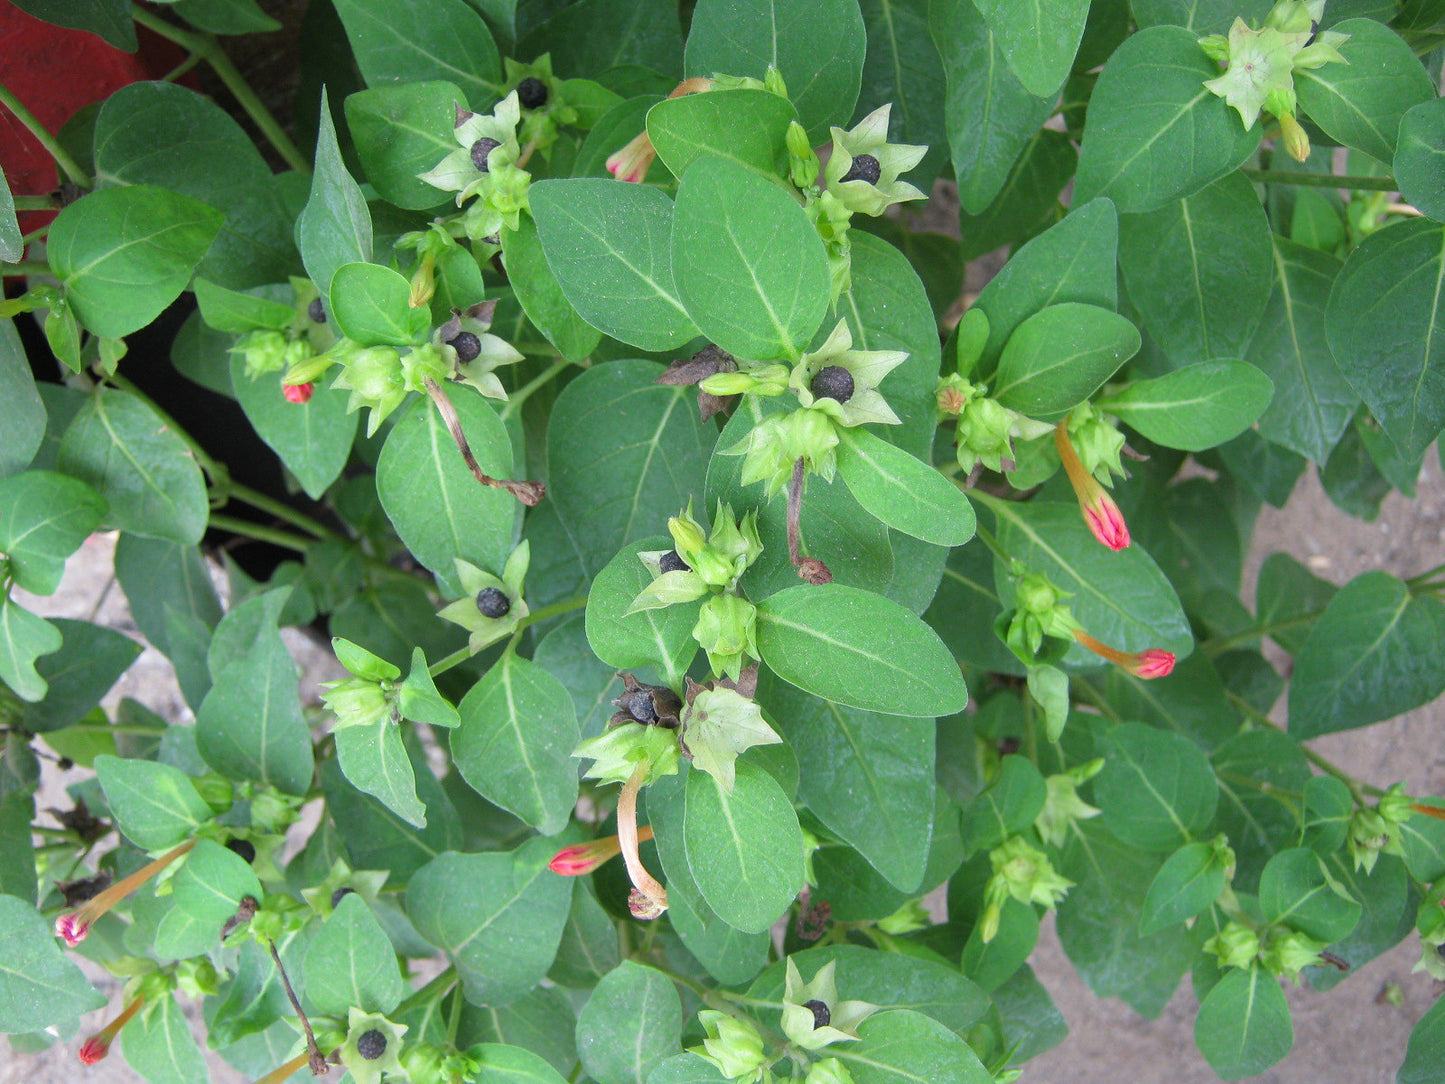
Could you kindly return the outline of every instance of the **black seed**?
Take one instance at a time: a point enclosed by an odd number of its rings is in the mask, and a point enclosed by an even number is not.
[[[848,402],[854,394],[855,384],[851,372],[841,366],[829,365],[822,368],[813,378],[809,385],[812,393],[817,399],[830,398],[842,403]]]
[[[74,762],[70,757],[62,756],[56,760],[57,768],[62,771],[67,771],[71,769],[75,766]]]
[[[488,587],[479,592],[476,598],[476,604],[479,611],[483,616],[493,619],[497,619],[503,617],[509,613],[511,606],[511,599],[502,591],[493,587]]]
[[[330,899],[331,905],[334,910],[337,907],[340,901],[348,895],[356,891],[350,887],[340,887],[333,892]]]
[[[456,352],[460,361],[464,363],[474,360],[481,353],[481,345],[478,336],[470,332],[463,331],[447,342]]]
[[[1445,958],[1445,943],[1443,943],[1436,947],[1437,954],[1443,958]]]
[[[327,317],[324,305],[319,297],[311,301],[308,306],[307,313],[310,319],[314,322],[323,324],[327,322]]]
[[[536,109],[546,104],[549,96],[547,86],[541,79],[534,77],[527,77],[520,82],[516,88],[520,105],[527,109]]]
[[[483,137],[474,142],[470,151],[470,158],[475,168],[479,171],[484,173],[489,172],[488,156],[491,151],[502,144],[498,141],[489,137]]]
[[[638,721],[645,724],[655,723],[658,719],[658,714],[650,690],[645,687],[632,693],[629,699],[627,710]]]
[[[232,839],[225,844],[226,848],[243,859],[248,864],[252,863],[257,855],[253,843],[243,839]]]
[[[863,154],[853,157],[850,169],[840,178],[840,183],[857,180],[862,180],[870,184],[876,184],[882,174],[879,162],[873,155]]]
[[[670,550],[659,559],[659,568],[662,573],[667,573],[677,571],[691,571],[690,567],[675,550]]]
[[[387,1047],[387,1038],[380,1030],[373,1028],[363,1033],[357,1040],[356,1047],[361,1057],[367,1060],[376,1060],[383,1056]]]
[[[831,1020],[831,1012],[829,1008],[823,1001],[814,999],[803,1003],[803,1007],[810,1009],[813,1013],[815,1030],[829,1025]]]

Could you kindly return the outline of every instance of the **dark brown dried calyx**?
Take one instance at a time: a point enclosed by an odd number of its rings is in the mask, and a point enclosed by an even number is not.
[[[717,373],[736,372],[738,367],[732,354],[710,343],[690,358],[674,360],[665,372],[657,378],[657,383],[675,386],[692,386]],[[738,396],[720,396],[699,390],[698,395],[699,408],[702,420],[706,421],[714,415],[728,411],[737,402]]]
[[[109,871],[101,871],[92,877],[80,880],[56,882],[55,887],[61,892],[67,907],[76,907],[88,901],[109,886],[113,878]]]
[[[671,729],[679,726],[679,716],[682,706],[680,698],[670,688],[640,683],[630,674],[622,674],[624,692],[612,702],[619,710],[610,718],[609,725],[614,726],[630,723],[658,726]]]

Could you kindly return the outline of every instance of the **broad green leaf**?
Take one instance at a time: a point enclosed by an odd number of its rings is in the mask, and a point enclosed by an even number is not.
[[[518,58],[530,58],[550,52],[556,72],[591,78],[605,78],[615,69],[640,68],[666,76],[669,89],[682,75],[682,39],[677,10],[671,0],[583,0],[563,6],[543,24],[528,33],[517,49]],[[559,6],[533,5],[546,12]]]
[[[645,118],[651,107],[664,99],[666,93],[672,89],[673,84],[669,82],[657,92],[644,93],[637,89],[629,89],[628,93],[633,95],[604,115],[586,136],[577,152],[577,156],[572,165],[572,176],[613,179],[606,165],[607,158],[645,130]],[[642,178],[651,177],[654,184],[662,183],[667,170],[654,159]],[[673,179],[667,177],[667,183],[671,184]]]
[[[1247,970],[1231,969],[1202,1000],[1195,1023],[1195,1041],[1210,1066],[1224,1080],[1231,1081],[1262,1073],[1285,1057],[1293,1046],[1294,1037],[1289,1008],[1277,977],[1259,967]]]
[[[94,766],[109,807],[122,832],[141,850],[155,851],[173,847],[191,836],[197,827],[213,815],[187,775],[177,768],[151,761],[101,756],[95,759]]]
[[[348,393],[319,383],[306,403],[294,403],[286,400],[279,373],[263,373],[253,378],[246,375],[244,359],[234,358],[231,363],[232,384],[238,401],[258,436],[273,449],[309,496],[318,500],[340,475],[349,457],[361,415],[348,413]]]
[[[1422,218],[1396,224],[1369,236],[1351,252],[1333,285],[1326,315],[1327,338],[1335,358],[1349,360],[1340,370],[1402,454],[1415,457],[1424,451],[1445,425],[1445,314],[1445,227]]]
[[[1347,785],[1334,775],[1311,776],[1304,788],[1301,833],[1301,843],[1323,857],[1341,849],[1345,844],[1355,807],[1352,793]],[[1408,836],[1410,824],[1406,823],[1403,835]],[[1408,853],[1409,841],[1406,837],[1404,841]],[[1445,865],[1440,872],[1445,873]]]
[[[16,897],[31,905],[38,899],[38,885],[35,850],[33,846],[31,829],[36,815],[35,800],[28,791],[11,790],[5,794],[6,787],[0,784],[0,833],[0,894]],[[759,969],[766,960],[766,954],[759,963]]]
[[[1331,883],[1318,856],[1310,848],[1300,847],[1279,852],[1272,857],[1264,868],[1259,889],[1259,904],[1268,922],[1284,924],[1326,944],[1344,940],[1358,923],[1362,910],[1361,904]]]
[[[675,985],[661,972],[628,959],[600,981],[578,1016],[576,1031],[577,1050],[585,1072],[599,1084],[645,1084],[651,1071],[668,1056],[679,1053],[683,1008]]]
[[[959,198],[965,213],[980,214],[997,198],[1012,167],[1052,109],[1052,100],[1030,94],[1006,63],[1001,42],[971,0],[936,0],[928,6],[931,30],[947,79],[944,115],[955,175],[959,178]]]
[[[19,714],[17,724],[32,732],[47,732],[72,726],[97,707],[104,696],[141,653],[142,645],[115,630],[88,622],[57,618],[51,624],[60,631],[63,641],[59,650],[38,660],[35,668],[48,685],[45,699],[37,705],[26,705]]]
[[[47,683],[34,667],[37,658],[56,651],[62,646],[62,634],[55,625],[33,614],[7,596],[0,596],[0,680],[24,700],[33,702],[43,700],[47,691]]]
[[[109,506],[104,525],[189,546],[201,540],[210,511],[204,479],[185,442],[145,402],[123,391],[97,388],[88,398],[66,430],[60,446],[59,469],[93,486]]]
[[[465,96],[453,81],[432,81],[377,87],[348,95],[344,103],[347,122],[365,175],[380,197],[406,210],[427,210],[449,201],[449,194],[419,179],[417,175],[431,170],[458,146],[453,134],[457,105],[465,103]]]
[[[1317,69],[1298,71],[1295,86],[1301,112],[1333,139],[1346,146],[1365,152],[1383,163],[1392,162],[1403,117],[1411,108],[1436,98],[1437,90],[1407,42],[1379,21],[1361,18],[1344,20],[1331,28],[1350,37],[1337,48],[1347,63],[1326,64]]]
[[[599,332],[584,321],[569,301],[546,261],[534,221],[528,216],[521,216],[518,229],[504,231],[502,239],[504,260],[510,282],[527,317],[568,360],[580,362],[596,348],[601,337]]]
[[[468,1057],[476,1060],[480,1065],[472,1084],[565,1084],[566,1080],[554,1067],[536,1053],[520,1047],[494,1043],[485,1043],[468,1048]]]
[[[1140,932],[1146,934],[1192,919],[1213,904],[1225,887],[1225,870],[1216,859],[1214,847],[1209,843],[1191,843],[1182,847],[1168,858],[1155,876],[1144,901],[1140,918]]]
[[[1343,265],[1338,258],[1275,236],[1273,240],[1274,277],[1270,295],[1256,333],[1243,356],[1264,371],[1274,383],[1274,397],[1259,420],[1258,431],[1264,438],[1323,464],[1339,440],[1359,404],[1359,396],[1337,364],[1326,337],[1326,309],[1332,285]]]
[[[876,594],[836,584],[794,587],[767,598],[758,605],[757,642],[764,662],[773,672],[792,685],[836,703],[890,715],[930,717],[961,711],[968,697],[959,668],[937,635],[912,613]]]
[[[1047,796],[1046,783],[1039,771],[1027,758],[1015,755],[1002,757],[996,778],[964,809],[962,826],[964,851],[970,855],[998,846],[1008,837],[1021,833],[1030,827],[1043,809]]]
[[[1066,1038],[1069,1028],[1064,1018],[1048,991],[1026,963],[999,988],[990,993],[1001,1018],[1005,1042],[1013,1052],[1011,1057],[1020,1062],[1028,1060],[1057,1046]]]
[[[336,7],[362,75],[371,88],[445,79],[462,88],[472,109],[488,109],[501,90],[500,60],[495,43],[480,15],[464,0],[336,0]]]
[[[197,277],[193,284],[201,316],[208,328],[236,335],[259,329],[281,330],[287,326],[295,315],[294,307],[265,297],[226,288],[201,277]]]
[[[1398,143],[1393,160],[1393,170],[1401,189],[1401,195],[1409,204],[1437,221],[1445,219],[1445,101],[1437,98],[1411,107],[1401,120],[1398,135]]]
[[[339,763],[348,780],[359,790],[374,797],[399,817],[418,828],[425,828],[427,823],[426,808],[417,797],[415,773],[396,724],[386,718],[374,723],[341,727],[333,731]]]
[[[336,269],[347,262],[368,262],[372,257],[373,227],[371,215],[360,187],[350,175],[342,158],[325,88],[321,93],[319,129],[314,168],[308,199],[296,222],[296,240],[307,274],[320,291],[329,312],[331,282]]]
[[[1181,27],[1155,26],[1127,38],[1107,62],[1092,95],[1076,182],[1075,203],[1108,195],[1122,212],[1147,212],[1195,192],[1234,170],[1257,148],[1260,137],[1259,126],[1243,131],[1238,115],[1202,84],[1218,75],[1218,66],[1199,49],[1197,35]]]
[[[410,552],[437,576],[447,595],[461,594],[454,561],[459,558],[499,575],[512,548],[518,504],[506,490],[480,485],[467,466],[441,415],[429,398],[418,398],[401,416],[388,435],[377,463],[377,490],[383,509]],[[495,410],[472,388],[457,386],[444,389],[458,414],[466,439],[481,469],[493,478],[513,477],[512,444]]]
[[[13,197],[2,168],[0,171],[0,261],[11,263],[19,262],[23,258],[24,244],[16,215]]]
[[[390,578],[375,586],[364,587],[340,605],[330,617],[330,632],[353,641],[401,668],[409,665],[411,651],[419,645],[429,658],[441,658],[465,644],[467,635],[464,629],[436,620],[436,608],[426,590],[419,582]]]
[[[1415,1025],[1410,1033],[1404,1061],[1395,1077],[1395,1084],[1431,1084],[1438,1077],[1440,1064],[1445,1064],[1445,1000],[1437,999]]]
[[[1021,9],[1009,0],[976,0],[976,6],[999,39],[1000,47],[1011,69],[1029,92],[1040,97],[1050,98],[1057,92],[1070,71],[1083,34],[1089,7],[1088,0],[1032,0],[1027,9]]]
[[[407,989],[397,965],[395,950],[366,900],[358,893],[349,893],[339,902],[308,944],[303,971],[307,1001],[322,1015],[344,1017],[352,1007],[367,1012],[389,1014],[398,1006]]]
[[[171,649],[166,632],[166,617],[169,610],[195,618],[208,629],[213,628],[221,616],[221,606],[198,548],[122,532],[115,548],[114,566],[117,580],[125,595],[137,627],[150,643],[169,656]]]
[[[1104,742],[1105,767],[1093,781],[1095,800],[1102,811],[1103,824],[1124,843],[1149,851],[1168,852],[1193,841],[1212,823],[1219,796],[1213,771],[1203,751],[1190,740],[1137,723],[1123,723],[1110,732]]]
[[[96,191],[61,211],[49,229],[47,253],[51,268],[64,287],[67,301],[86,328],[98,336],[118,339],[151,323],[181,292],[222,226],[222,213],[193,199],[155,186],[137,186]]]
[[[1209,751],[1235,735],[1241,720],[1231,706],[1225,686],[1214,663],[1199,653],[1179,661],[1167,681],[1139,679],[1117,667],[1076,679],[1092,687],[1090,698],[1096,700],[1104,712],[1114,718],[1143,722],[1184,736]]]
[[[837,455],[839,474],[862,506],[885,523],[909,535],[942,546],[950,547],[964,544],[973,536],[975,524],[974,510],[957,486],[929,465],[862,428],[841,430]]]
[[[972,260],[1003,245],[1013,247],[1043,231],[1065,213],[1058,196],[1076,171],[1078,159],[1077,150],[1066,134],[1050,129],[1039,129],[1014,164],[998,193],[989,204],[973,215],[965,211],[960,218],[963,259]]]
[[[799,796],[820,821],[871,862],[894,886],[906,892],[917,888],[922,878],[933,827],[934,795],[934,721],[888,717],[827,702],[767,677],[760,684],[760,699],[799,759]]]
[[[664,530],[667,518],[682,513],[690,499],[702,495],[708,459],[716,439],[715,426],[699,421],[694,393],[688,388],[655,384],[663,366],[642,360],[622,360],[593,367],[568,384],[555,403],[548,424],[547,455],[551,470],[549,495],[588,572],[595,573],[626,544]],[[711,515],[712,509],[697,508],[699,514]],[[618,188],[634,189],[638,186],[617,184]]]
[[[1298,561],[1283,552],[1269,555],[1261,567],[1256,590],[1256,625],[1289,654],[1298,655],[1319,615],[1338,591],[1335,585],[1317,577]]]
[[[1072,302],[1051,305],[1023,321],[1013,332],[1003,350],[991,395],[999,402],[1026,415],[1043,418],[1060,415],[1087,399],[1139,349],[1140,337],[1133,323],[1105,308]]]
[[[571,695],[582,738],[599,735],[615,710],[611,701],[621,694],[624,686],[617,676],[617,667],[608,664],[595,653],[588,641],[585,625],[585,615],[576,615],[549,632],[542,638],[533,655],[533,661],[542,666],[562,683]],[[592,585],[588,602],[596,604],[601,575]],[[649,612],[665,614],[667,610]]]
[[[476,854],[442,853],[418,871],[406,885],[406,912],[424,938],[449,955],[461,976],[467,1000],[477,1005],[498,1005],[513,1001],[535,987],[550,967],[568,915],[573,881],[553,874],[546,866],[556,849],[555,842],[537,836],[512,852]]]
[[[236,34],[269,32],[281,29],[282,24],[265,13],[257,4],[257,0],[177,0],[171,7],[174,12],[199,29],[219,34]]]
[[[921,1080],[939,1084],[987,1084],[994,1079],[968,1044],[957,1034],[925,1014],[899,1008],[877,1013],[862,1022],[858,1029],[859,1041],[827,1048],[842,1060],[856,1084],[913,1084]]]
[[[1364,905],[1360,920],[1348,937],[1330,946],[1330,951],[1344,960],[1354,972],[1368,961],[1394,947],[1412,933],[1417,913],[1418,897],[1412,892],[1410,878],[1404,863],[1392,855],[1382,855],[1369,875],[1355,869],[1349,854],[1338,852],[1325,859],[1326,868],[1333,879],[1347,894]],[[1328,989],[1344,979],[1348,973],[1328,964],[1306,970],[1305,974],[1312,986],[1320,990]]]
[[[98,525],[107,508],[103,499],[90,486],[67,476],[47,471],[28,471],[0,481],[0,551],[6,555],[8,575],[18,587],[35,594],[51,595],[58,589],[67,559]]]
[[[633,602],[654,577],[636,554],[640,552],[670,549],[673,541],[667,536],[657,536],[624,546],[594,579],[589,593],[585,620],[586,638],[597,658],[621,671],[654,666],[670,685],[681,680],[698,648],[691,632],[698,619],[700,603],[679,603],[664,607],[627,613]]]
[[[745,932],[765,931],[784,912],[803,884],[804,839],[790,801],[773,777],[748,758],[738,760],[733,791],[727,794],[712,776],[697,770],[687,773],[686,810],[683,826],[688,866],[703,898],[725,923]]]
[[[1039,933],[1039,917],[1033,906],[1008,897],[1004,900],[997,927],[991,940],[984,943],[982,924],[974,924],[964,945],[960,965],[965,974],[982,988],[991,992],[1020,969],[1037,944]]]
[[[891,138],[898,143],[929,146],[929,152],[912,175],[911,182],[926,192],[948,159],[948,140],[944,120],[946,88],[943,67],[929,27],[929,3],[925,0],[863,0],[860,4],[868,38],[859,97],[853,117],[862,118],[884,104],[891,104],[890,125]]]
[[[1173,368],[1218,357],[1241,357],[1254,334],[1267,301],[1272,270],[1270,225],[1253,187],[1241,175],[1231,175],[1147,213],[1120,216],[1119,263],[1129,298],[1141,315],[1146,328]]]
[[[0,973],[0,1033],[12,1035],[41,1030],[104,1005],[106,1001],[61,950],[48,922],[29,903],[10,895],[0,895]]]
[[[866,30],[856,0],[825,0],[799,5],[772,0],[701,0],[695,8],[685,50],[685,76],[709,78],[719,72],[762,79],[770,65],[779,69],[812,145],[826,142],[829,125],[845,125],[852,116],[859,90],[866,48]]]
[[[821,325],[829,300],[829,271],[823,243],[801,206],[778,185],[735,162],[706,155],[693,163],[679,186],[672,228],[672,262],[678,294],[697,328],[713,343],[737,357],[764,360],[797,359]]]
[[[788,153],[784,138],[789,124],[797,115],[789,101],[767,91],[743,89],[682,96],[663,100],[647,111],[647,131],[660,158],[674,176],[682,177],[692,163],[705,156],[723,158],[773,181],[788,174]]]
[[[137,39],[129,7],[121,0],[20,0],[14,6],[40,19],[60,26],[86,31],[95,34],[119,50],[133,53],[137,48]]]
[[[662,191],[640,184],[620,184],[611,179],[579,178],[538,181],[527,192],[546,260],[567,299],[587,323],[606,334],[644,350],[664,351],[679,347],[698,334],[674,284],[672,246],[672,202]]]
[[[1265,410],[1274,393],[1274,384],[1258,368],[1243,361],[1215,360],[1188,365],[1162,377],[1133,382],[1119,392],[1099,400],[1098,407],[1114,415],[1148,439],[1163,446],[1197,452],[1212,448],[1237,436],[1255,422]]]
[[[1162,24],[1186,27],[1201,34],[1214,33],[1226,34],[1235,17],[1243,17],[1252,25],[1259,25],[1273,6],[1272,0],[1131,0],[1130,7],[1140,29]]]
[[[504,1006],[492,1005],[480,1009],[469,1004],[463,1006],[459,1042],[468,1045],[479,1042],[510,1044],[539,1055],[559,1073],[571,1074],[578,1066],[574,1040],[576,1013],[566,995],[558,989],[538,987],[525,996]]]
[[[365,262],[348,262],[336,267],[331,279],[329,312],[341,334],[363,346],[414,344],[424,334],[430,319],[429,309],[410,307],[410,283],[404,276],[390,268]]]
[[[416,775],[418,795],[428,810],[428,827],[419,829],[403,820],[378,800],[359,791],[347,781],[336,760],[322,760],[320,775],[328,810],[333,821],[344,828],[341,838],[352,867],[360,869],[385,869],[389,871],[388,883],[394,887],[404,886],[411,875],[440,854],[461,845],[462,831],[456,810],[421,756],[413,755],[413,770]]]
[[[1400,826],[1400,839],[1403,851],[1403,859],[1411,876],[1422,883],[1432,882],[1445,876],[1445,820],[1426,814],[1420,814],[1412,817]],[[1421,798],[1420,804],[1439,809],[1442,804],[1440,799]]]
[[[120,1034],[121,1050],[128,1065],[152,1084],[209,1084],[210,1072],[206,1059],[191,1031],[184,1012],[170,993],[166,993],[157,1000],[146,1004],[139,1015],[126,1024]]]
[[[692,885],[687,892],[674,888],[678,881],[670,873],[668,919],[683,945],[713,978],[726,986],[749,982],[767,965],[771,941],[768,932],[745,933],[724,923],[700,897]]]
[[[218,932],[224,923],[234,915],[243,898],[249,896],[258,901],[264,896],[259,880],[246,861],[226,847],[212,840],[204,839],[197,842],[171,880],[172,891],[175,907],[193,920],[207,925]]]
[[[659,1063],[647,1077],[647,1084],[726,1084],[729,1080],[714,1063],[697,1054],[689,1052],[675,1055]]]
[[[556,958],[548,974],[549,979],[563,986],[585,989],[590,988],[621,962],[618,928],[614,920],[603,908],[594,894],[584,886],[574,890],[568,920],[560,941]],[[677,899],[670,897],[670,910],[675,916]]]
[[[1445,603],[1429,595],[1413,597],[1405,583],[1381,571],[1369,571],[1351,581],[1332,598],[1297,657],[1289,694],[1289,732],[1300,740],[1366,725],[1401,714],[1430,701],[1445,690],[1445,664],[1435,646],[1445,634]]]
[[[1236,855],[1237,870],[1232,886],[1238,891],[1256,893],[1263,868],[1272,855],[1299,842],[1299,811],[1293,803],[1287,804],[1278,796],[1279,791],[1300,792],[1312,776],[1300,744],[1285,733],[1269,730],[1246,731],[1220,746],[1211,757],[1221,798],[1216,828],[1227,834]]]
[[[545,835],[554,835],[566,826],[577,797],[577,763],[570,756],[581,736],[568,691],[557,679],[540,666],[508,651],[459,703],[461,724],[452,736],[451,749],[454,762],[464,778],[480,794],[535,827]]]
[[[7,319],[0,322],[0,478],[15,474],[30,465],[44,438],[47,422],[47,412],[36,386],[20,338],[13,322]]]

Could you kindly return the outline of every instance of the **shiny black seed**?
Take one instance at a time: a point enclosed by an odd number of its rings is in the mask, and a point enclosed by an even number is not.
[[[256,856],[255,846],[251,842],[241,839],[232,839],[225,844],[226,848],[240,857],[248,864],[252,863]]]
[[[840,183],[857,180],[862,180],[870,184],[876,184],[881,176],[881,170],[879,162],[873,155],[862,154],[853,157],[850,169],[841,178]]]
[[[516,88],[520,105],[527,109],[536,109],[546,104],[548,97],[548,90],[546,85],[541,79],[534,77],[527,77],[520,82]]]
[[[478,336],[470,332],[463,331],[447,342],[456,352],[460,361],[464,363],[469,362],[476,358],[481,353],[481,345]]]
[[[511,606],[511,600],[502,590],[492,587],[488,587],[479,592],[476,597],[476,604],[479,611],[483,616],[493,619],[502,618],[509,613]]]
[[[357,1040],[356,1047],[361,1057],[367,1060],[376,1060],[383,1056],[387,1047],[387,1038],[380,1030],[373,1028],[363,1033]]]
[[[309,305],[307,311],[308,316],[313,322],[320,323],[327,323],[327,318],[325,307],[319,297],[312,300]]]
[[[662,573],[667,573],[677,571],[691,571],[690,567],[679,555],[675,550],[670,550],[659,559],[659,568]]]
[[[470,158],[475,168],[482,173],[489,172],[488,161],[488,154],[495,148],[501,145],[499,141],[488,137],[483,137],[474,142],[470,151]]]
[[[627,710],[638,721],[645,724],[657,723],[658,715],[650,690],[645,687],[632,693],[629,699]]]
[[[346,896],[355,892],[354,888],[348,887],[340,887],[333,892],[330,900],[332,908],[335,909],[341,900]]]
[[[830,1025],[831,1013],[829,1008],[823,1001],[814,999],[803,1003],[803,1007],[810,1009],[813,1013],[815,1029]]]
[[[855,386],[852,374],[841,366],[829,365],[822,368],[813,378],[809,385],[812,393],[817,399],[830,398],[842,403],[848,402],[854,394]]]

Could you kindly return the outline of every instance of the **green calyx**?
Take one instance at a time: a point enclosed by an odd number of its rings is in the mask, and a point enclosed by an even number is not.
[[[530,563],[530,542],[524,539],[508,558],[500,578],[459,559],[455,561],[458,576],[466,593],[439,611],[439,616],[465,628],[471,633],[467,647],[473,654],[514,632],[529,610],[523,596],[524,582]],[[496,616],[488,616],[479,604],[478,597],[489,589],[500,591],[507,601],[506,611]]]
[[[594,761],[584,773],[584,777],[603,783],[625,783],[641,763],[649,764],[644,786],[662,776],[676,774],[681,760],[677,732],[671,728],[630,722],[611,727],[598,737],[582,741],[574,750],[571,756]]]
[[[760,658],[756,642],[756,606],[736,594],[713,595],[704,602],[692,634],[706,653],[713,672],[726,675],[735,682],[740,679],[741,671],[748,660]]]
[[[1075,883],[1064,878],[1055,871],[1048,856],[1019,836],[1014,836],[989,852],[989,858],[993,873],[986,885],[984,894],[985,908],[980,921],[981,936],[985,943],[991,941],[997,932],[1003,904],[1009,897],[1022,903],[1053,908]]]

